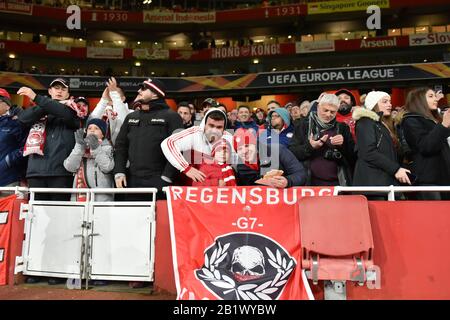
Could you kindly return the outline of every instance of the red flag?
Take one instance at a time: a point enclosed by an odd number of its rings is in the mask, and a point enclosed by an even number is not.
[[[12,195],[7,197],[0,199],[0,285],[6,285],[7,281],[8,268],[7,267],[10,237],[11,231],[11,216],[14,202],[16,199],[16,195]]]
[[[289,299],[314,299],[305,276],[301,269],[301,254],[299,220],[297,202],[302,196],[317,195],[333,195],[333,188],[302,188],[276,189],[259,187],[209,188],[183,187],[169,187],[168,204],[172,243],[175,279],[177,288],[178,299],[268,300]]]

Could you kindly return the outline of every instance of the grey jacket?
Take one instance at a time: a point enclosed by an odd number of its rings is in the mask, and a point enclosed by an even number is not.
[[[70,172],[76,173],[81,163],[85,166],[86,181],[89,188],[114,188],[112,172],[114,165],[113,149],[108,140],[104,139],[101,145],[92,152],[92,158],[83,158],[85,151],[82,146],[76,144],[69,156],[65,159],[64,164],[65,169]],[[99,194],[95,197],[97,201],[113,201],[113,194]],[[77,177],[75,176],[73,186],[75,189],[76,185],[76,181]]]

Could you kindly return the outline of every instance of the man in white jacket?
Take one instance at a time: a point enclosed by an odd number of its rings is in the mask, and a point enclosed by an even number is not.
[[[205,179],[205,174],[194,167],[195,164],[201,164],[204,157],[211,157],[212,145],[222,137],[232,144],[232,136],[229,132],[225,131],[227,122],[227,118],[224,112],[216,108],[213,108],[208,110],[199,126],[194,126],[172,135],[165,139],[161,144],[162,151],[169,162],[177,169],[195,182],[203,182]]]
[[[116,78],[112,77],[107,81],[107,86],[103,92],[101,99],[94,110],[93,110],[89,118],[97,118],[102,119],[108,123],[110,138],[113,145],[114,145],[125,117],[130,113],[134,111],[128,108],[128,104],[124,102],[126,98],[121,88],[117,86]]]

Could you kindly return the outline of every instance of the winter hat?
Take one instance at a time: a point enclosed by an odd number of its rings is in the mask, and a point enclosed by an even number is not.
[[[10,98],[11,100],[11,98],[9,94],[5,89],[1,88],[0,89],[0,101],[4,102],[11,107],[12,105]]]
[[[96,125],[102,132],[102,133],[105,138],[107,129],[107,124],[106,122],[102,120],[97,118],[92,118],[94,119],[89,120],[86,127],[87,128],[92,124]]]
[[[283,120],[286,126],[289,126],[290,124],[290,115],[288,110],[283,108],[277,108],[268,113],[270,114],[268,115],[269,119],[270,119],[273,113],[276,112]]]
[[[88,100],[84,97],[79,97],[75,99],[74,102],[76,103],[80,102],[84,102],[88,107],[89,105],[89,104]]]
[[[367,94],[365,101],[365,108],[369,110],[373,110],[373,109],[376,105],[383,97],[387,96],[391,97],[390,96],[388,93],[381,91],[372,91]]]
[[[338,96],[343,93],[348,95],[349,96],[350,96],[352,102],[352,106],[356,106],[357,105],[355,96],[354,95],[350,90],[346,89],[342,88],[344,89],[340,89],[334,93],[337,97]]]
[[[144,82],[139,85],[143,89],[149,89],[156,94],[161,98],[164,98],[166,94],[166,88],[162,81],[159,80],[155,78],[147,78],[149,79],[142,81]]]
[[[217,101],[211,98],[207,98],[202,102],[201,106],[203,107],[205,104],[209,104],[211,107],[215,108],[213,107],[218,107],[218,105]]]
[[[226,149],[231,152],[231,144],[226,140],[222,138],[223,139],[220,139],[212,145],[212,150],[211,155],[214,157],[217,151],[224,150]]]
[[[238,151],[237,150],[239,145],[240,146],[250,144],[257,144],[257,138],[254,131],[252,130],[245,130],[244,128],[240,128],[235,131],[235,132],[233,136],[233,144],[234,150]]]

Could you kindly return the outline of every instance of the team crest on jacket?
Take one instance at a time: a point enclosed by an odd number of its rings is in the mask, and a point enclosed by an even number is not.
[[[197,279],[212,293],[220,299],[229,300],[274,300],[278,299],[296,266],[296,262],[283,247],[271,239],[263,235],[254,233],[231,233],[217,237],[214,243],[206,249],[204,256],[204,264],[201,269],[194,270]]]

